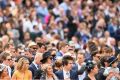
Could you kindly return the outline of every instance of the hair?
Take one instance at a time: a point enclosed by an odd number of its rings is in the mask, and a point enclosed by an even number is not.
[[[2,52],[0,55],[0,60],[1,64],[4,60],[6,60],[9,55],[10,57],[10,54],[6,52]]]
[[[52,65],[50,64],[45,64],[45,69],[44,70],[46,74],[47,71],[47,69],[50,65],[52,68]]]
[[[63,66],[68,65],[68,63],[71,59],[72,62],[74,60],[73,57],[72,57],[68,55],[64,56],[62,60]]]
[[[45,46],[46,47],[44,43],[39,42],[39,43],[36,44],[41,48],[43,46]]]
[[[62,41],[60,42],[59,42],[58,46],[58,50],[59,50],[63,49],[61,48],[64,47],[68,44],[66,42]]]
[[[94,70],[95,65],[98,65],[96,63],[90,60],[89,59],[86,63],[86,69],[89,74],[93,68]]]
[[[62,65],[62,61],[60,60],[56,60],[54,64],[55,67],[61,67]]]
[[[29,61],[27,58],[23,57],[19,59],[18,62],[17,66],[17,70],[21,71],[25,71],[26,68],[24,67],[23,66],[26,61]]]
[[[108,58],[110,57],[105,56],[101,58],[101,66],[105,67],[105,63],[103,62],[108,62]]]

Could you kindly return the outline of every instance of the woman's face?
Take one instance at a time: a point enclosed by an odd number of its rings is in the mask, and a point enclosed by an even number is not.
[[[53,74],[53,71],[52,66],[49,65],[47,68],[47,74]]]
[[[23,65],[25,70],[27,70],[29,67],[29,61],[27,59],[24,63],[24,65]]]
[[[4,69],[2,74],[5,76],[8,75],[8,71],[6,67],[5,69]]]
[[[98,73],[98,66],[96,64],[93,70],[93,73],[96,74]]]

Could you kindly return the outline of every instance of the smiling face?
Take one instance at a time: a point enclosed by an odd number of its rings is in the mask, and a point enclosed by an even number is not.
[[[53,73],[53,69],[51,65],[48,65],[46,69],[48,75],[54,74]]]

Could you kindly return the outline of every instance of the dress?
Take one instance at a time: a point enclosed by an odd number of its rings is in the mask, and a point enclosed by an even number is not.
[[[17,71],[14,72],[13,76],[15,76],[15,80],[30,80],[30,73],[32,73],[28,70],[27,70],[23,73],[21,73],[21,72],[17,70]]]

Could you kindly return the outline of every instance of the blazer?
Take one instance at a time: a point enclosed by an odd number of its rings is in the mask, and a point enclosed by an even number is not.
[[[72,70],[70,72],[70,79],[73,80],[79,80],[78,77],[78,75],[76,71]],[[63,70],[62,70],[55,72],[55,73],[59,80],[64,80],[64,77]]]
[[[29,69],[32,73],[32,77],[36,76],[35,75],[35,71],[36,73],[37,69],[33,63],[31,63],[29,67]]]

